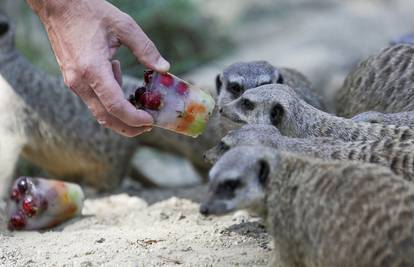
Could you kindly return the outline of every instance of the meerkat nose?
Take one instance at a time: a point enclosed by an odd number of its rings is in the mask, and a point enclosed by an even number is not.
[[[220,114],[223,113],[223,108],[220,108],[219,111]]]
[[[209,215],[209,210],[207,206],[208,205],[202,204],[201,203],[199,211],[201,214],[206,216]]]

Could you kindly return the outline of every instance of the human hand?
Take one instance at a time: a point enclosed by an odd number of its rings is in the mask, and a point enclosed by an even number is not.
[[[170,66],[168,62],[162,57],[153,43],[131,17],[104,0],[27,0],[32,9],[38,14],[46,30],[66,85],[84,101],[92,113],[100,124],[126,136],[135,136],[150,129],[153,122],[151,115],[142,110],[136,110],[124,97],[121,87],[121,72],[119,62],[111,60],[114,54],[119,46],[123,45],[127,46],[138,60],[147,67],[160,72],[167,72]]]

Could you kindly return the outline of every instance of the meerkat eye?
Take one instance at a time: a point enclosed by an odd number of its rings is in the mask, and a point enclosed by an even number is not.
[[[5,22],[0,22],[0,36],[1,36],[7,33],[9,29],[9,24]]]
[[[259,170],[258,179],[260,184],[264,186],[267,182],[270,171],[270,170],[269,166],[267,162],[263,160],[259,161]]]
[[[218,145],[218,147],[219,151],[223,153],[229,150],[230,148],[229,146],[222,141],[220,141]]]
[[[272,125],[276,126],[279,125],[283,117],[284,113],[284,108],[278,103],[271,109],[270,114],[270,120],[272,124]]]
[[[228,91],[236,97],[240,96],[243,92],[243,87],[239,84],[234,82],[230,82],[227,87]]]
[[[227,191],[233,191],[240,187],[241,186],[241,182],[238,180],[227,180],[222,183],[222,188],[226,190]]]
[[[255,104],[251,101],[245,98],[241,99],[241,105],[242,109],[250,111],[254,109],[255,108]]]
[[[215,84],[216,82],[216,90],[217,94],[220,94],[221,89],[222,85],[222,81],[221,80],[220,75],[219,73],[216,77]]]
[[[283,76],[279,73],[278,80],[275,82],[278,84],[284,84],[284,80]]]

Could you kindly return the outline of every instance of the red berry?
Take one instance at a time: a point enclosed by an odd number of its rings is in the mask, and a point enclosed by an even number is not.
[[[23,177],[19,178],[19,179],[17,183],[17,187],[21,193],[23,193],[27,190],[28,186],[28,182],[26,177]]]
[[[14,229],[19,230],[24,228],[26,224],[25,215],[20,212],[17,213],[11,216],[9,223],[10,228]]]
[[[161,104],[161,97],[162,97],[160,93],[156,91],[148,91],[141,95],[139,101],[142,105],[144,107],[148,109],[157,110],[160,108]]]
[[[151,81],[153,72],[155,71],[152,70],[148,70],[144,72],[144,79],[145,83],[149,83]]]
[[[15,201],[17,201],[15,202],[19,201],[21,194],[19,190],[17,189],[13,189],[11,193],[10,194],[10,198]]]
[[[138,87],[135,92],[135,98],[136,100],[140,99],[141,95],[145,93],[146,89],[147,88],[140,86],[142,87]]]
[[[188,90],[188,86],[187,84],[183,82],[179,82],[176,88],[177,93],[181,94],[179,95],[184,95]]]
[[[165,86],[168,87],[172,86],[172,85],[174,81],[173,77],[169,74],[167,73],[163,73],[165,74],[161,74],[160,79],[160,83]]]
[[[36,214],[37,208],[37,206],[32,196],[30,196],[30,195],[26,197],[23,202],[22,207],[25,214],[30,217]]]

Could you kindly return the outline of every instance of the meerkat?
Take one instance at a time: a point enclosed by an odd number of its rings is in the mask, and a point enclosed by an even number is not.
[[[409,181],[414,181],[414,139],[401,142],[395,142],[389,139],[383,139],[375,141],[360,141],[346,142],[329,138],[292,138],[281,135],[278,129],[271,125],[265,125],[247,124],[236,130],[230,131],[227,135],[223,137],[219,143],[204,154],[205,160],[213,164],[226,152],[231,149],[238,146],[268,146],[283,151],[305,156],[327,160],[344,160],[357,161],[378,164],[389,168],[396,174],[400,175],[405,179]]]
[[[284,136],[303,138],[314,137],[329,137],[345,141],[359,141],[376,140],[387,138],[397,142],[402,142],[414,138],[414,131],[408,127],[401,127],[390,125],[364,123],[356,123],[351,120],[335,116],[319,110],[313,107],[301,99],[295,92],[285,85],[265,85],[247,91],[238,99],[227,104],[220,111],[223,116],[241,125],[246,123],[253,124],[268,124],[277,127]]]
[[[207,197],[200,207],[200,212],[205,215],[226,213],[239,209],[248,209],[262,216],[273,239],[279,260],[274,264],[289,267],[307,266],[342,267],[390,267],[413,266],[414,260],[414,186],[386,168],[375,165],[351,162],[331,161],[324,161],[301,157],[266,147],[241,146],[233,149],[224,154],[210,171],[210,182]]]
[[[352,117],[360,113],[368,111],[376,111],[386,113],[392,113],[414,111],[414,44],[406,41],[408,37],[403,40],[382,50],[376,55],[370,57],[360,63],[349,73],[344,82],[342,87],[338,92],[336,98],[336,108],[338,116],[348,117]]]
[[[322,100],[316,90],[312,87],[310,82],[304,75],[297,71],[289,68],[281,68],[272,66],[271,64],[265,61],[252,61],[248,62],[238,62],[230,65],[223,70],[222,73],[217,75],[216,78],[217,104],[219,108],[232,101],[240,97],[247,90],[266,84],[285,84],[292,88],[304,101],[317,108],[322,110],[325,108]]]
[[[351,118],[354,122],[361,122],[378,123],[387,125],[406,126],[414,129],[414,111],[407,112],[391,113],[385,113],[374,111],[368,111],[357,115]]]

